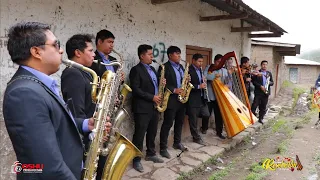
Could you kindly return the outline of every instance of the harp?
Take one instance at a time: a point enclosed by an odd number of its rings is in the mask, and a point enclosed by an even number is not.
[[[234,68],[235,69],[232,73],[233,92],[224,84],[221,82],[220,78],[216,77],[212,82],[212,87],[214,91],[222,117],[224,123],[228,138],[233,137],[247,128],[257,121],[256,115],[255,117],[251,111],[249,99],[246,91],[245,86],[240,67],[238,63],[236,55],[234,51],[226,54],[222,58],[220,64],[216,66],[212,65],[208,68],[208,73],[211,73],[222,68],[227,60],[232,57],[235,59],[236,65]]]

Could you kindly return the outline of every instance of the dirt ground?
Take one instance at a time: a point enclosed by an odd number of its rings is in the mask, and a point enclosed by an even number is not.
[[[224,154],[217,162],[207,166],[206,170],[198,173],[190,177],[190,179],[231,180],[290,180],[298,180],[302,179],[313,180],[320,179],[320,143],[319,139],[320,129],[316,129],[314,125],[318,118],[318,111],[309,111],[303,99],[300,96],[296,107],[293,112],[289,110],[284,110],[281,116],[271,122],[254,135],[247,139],[241,144],[232,150]],[[269,170],[263,169],[260,163],[266,158],[274,159],[278,157],[281,159],[286,158],[290,158],[296,160],[296,155],[298,155],[303,167],[302,171],[297,171],[296,167],[293,172],[289,169],[283,169]],[[280,98],[277,102],[272,102],[278,104],[282,103]],[[305,113],[295,113],[295,111],[303,112]],[[289,90],[284,93],[291,93]]]

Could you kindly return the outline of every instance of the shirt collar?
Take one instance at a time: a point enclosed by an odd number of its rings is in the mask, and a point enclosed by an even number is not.
[[[150,65],[140,62],[142,64],[148,69],[151,69]]]
[[[97,50],[97,51],[102,58],[103,61],[108,61],[108,60],[104,54],[104,53],[101,52]]]
[[[51,88],[53,86],[57,86],[57,81],[51,77],[41,72],[30,67],[21,65],[21,67],[28,71],[34,75],[49,88]]]
[[[171,65],[178,67],[179,67],[179,63],[176,63],[170,60],[168,61],[172,64]]]
[[[196,70],[200,71],[200,68],[199,68],[192,64],[195,69]]]

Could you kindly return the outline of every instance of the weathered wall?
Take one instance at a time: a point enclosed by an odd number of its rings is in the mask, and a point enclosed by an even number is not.
[[[1,0],[0,3],[0,69],[0,100],[2,105],[3,93],[7,83],[17,69],[17,65],[13,65],[6,49],[7,36],[6,36],[8,28],[15,23],[22,21],[38,21],[50,24],[55,35],[61,40],[64,49],[66,40],[76,33],[90,33],[94,34],[105,27],[116,35],[115,48],[124,56],[125,62],[125,70],[128,76],[130,68],[138,62],[137,55],[137,46],[143,43],[145,43],[155,46],[154,55],[159,62],[164,61],[168,61],[164,51],[171,45],[178,45],[182,50],[182,58],[185,58],[186,45],[200,46],[213,49],[213,56],[218,53],[222,54],[233,50],[240,54],[250,56],[250,42],[246,34],[230,33],[230,26],[240,26],[240,20],[207,22],[199,22],[199,15],[219,15],[224,13],[201,1],[188,0],[181,2],[172,3],[157,5],[152,5],[150,0],[111,0],[107,1],[97,0],[88,1],[84,0],[63,0],[56,1],[34,0]],[[9,171],[15,156],[3,122],[2,110],[0,111],[0,135],[1,143],[0,152],[1,172],[0,179],[7,179],[12,176]],[[123,131],[131,139],[133,131],[132,126],[132,122],[124,122]],[[61,70],[52,76],[60,82]],[[64,65],[60,67],[64,70]]]
[[[285,76],[287,80],[290,80],[289,69],[292,68],[298,68],[298,75],[297,84],[310,84],[314,85],[314,84],[316,80],[319,75],[320,71],[320,67],[319,66],[303,65],[285,65],[286,67]]]
[[[278,93],[281,87],[281,85],[284,80],[283,76],[282,75],[284,71],[282,56],[281,56],[277,53],[273,51],[273,47],[272,46],[268,46],[252,45],[251,48],[251,55],[250,60],[251,58],[250,64],[254,63],[258,64],[260,70],[260,65],[263,60],[267,60],[268,62],[268,67],[267,69],[272,73],[274,82],[274,86],[271,87],[272,90],[270,98],[274,98],[276,93],[277,92]],[[276,84],[276,70],[277,64],[279,64],[278,73],[278,80],[277,91],[275,86]]]

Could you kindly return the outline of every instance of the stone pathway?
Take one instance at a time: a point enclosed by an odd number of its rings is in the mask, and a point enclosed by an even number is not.
[[[178,178],[182,172],[188,172],[192,170],[201,164],[206,161],[211,157],[221,154],[233,148],[238,144],[242,142],[246,137],[251,135],[260,130],[262,126],[260,123],[256,123],[249,128],[248,128],[231,139],[221,140],[215,135],[214,130],[209,129],[206,135],[202,135],[203,140],[208,144],[204,146],[192,142],[192,138],[191,136],[183,140],[182,143],[187,147],[189,151],[182,153],[180,157],[176,157],[181,151],[173,149],[172,147],[169,147],[168,150],[172,158],[171,159],[163,158],[158,154],[165,162],[156,164],[152,162],[142,159],[142,163],[144,168],[144,172],[140,173],[133,169],[131,163],[128,167],[121,180],[140,180],[144,179],[159,180],[173,180]],[[265,123],[274,118],[278,115],[282,107],[289,108],[292,103],[292,93],[284,92],[285,93],[280,93],[278,97],[270,102],[270,109],[265,117]]]

